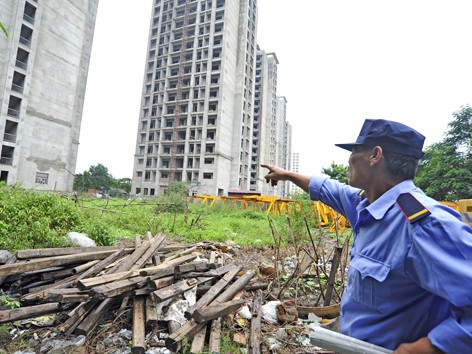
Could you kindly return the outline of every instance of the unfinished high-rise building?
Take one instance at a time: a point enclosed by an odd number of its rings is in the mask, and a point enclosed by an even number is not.
[[[262,162],[278,166],[289,170],[290,162],[290,158],[291,144],[291,127],[286,118],[287,99],[282,96],[277,96],[277,68],[279,63],[275,53],[267,53],[259,48],[258,49],[256,60],[255,96],[253,132],[253,141],[251,171],[251,183],[250,188],[254,191],[260,191],[265,195],[275,195],[279,197],[286,197],[289,191],[287,182],[279,182],[275,188],[264,181],[263,176],[267,173],[267,169],[261,167]]]
[[[132,183],[132,194],[150,196],[161,195],[172,181],[182,181],[189,185],[191,193],[225,196],[233,190],[262,192],[262,186],[253,184],[254,157],[267,147],[255,147],[253,130],[256,120],[255,105],[257,5],[256,0],[154,0],[151,22],[139,120]]]
[[[277,85],[277,70],[278,60],[275,53],[267,53],[258,47],[256,59],[255,94],[255,104],[253,130],[252,163],[251,166],[251,190],[260,191],[265,195],[273,195],[275,190],[263,180],[263,176],[267,171],[260,166],[261,163],[276,164],[276,147],[275,143],[276,135]]]
[[[290,170],[297,173],[300,173],[300,153],[296,152],[295,151],[292,155],[291,168]],[[303,190],[295,184],[291,183],[289,188],[291,193],[303,193]]]
[[[289,171],[291,164],[291,141],[292,129],[290,123],[286,120],[287,112],[287,99],[283,96],[278,96],[277,99],[276,122],[276,138],[275,142],[276,148],[276,165]],[[286,181],[277,183],[276,195],[279,197],[288,197],[290,190],[290,182]]]
[[[215,195],[226,195],[229,189],[248,189],[253,108],[257,13],[256,0],[155,0],[151,21],[147,59],[143,88],[142,107],[139,121],[132,189],[135,194],[150,195],[161,194],[167,187],[169,182],[174,180],[188,182],[193,192]]]
[[[8,38],[0,32],[0,94],[1,101],[0,116],[0,137],[1,141],[0,164],[0,179],[8,184],[20,183],[23,187],[43,190],[72,191],[77,155],[83,104],[98,2],[98,0],[53,0],[49,1],[33,0],[0,0],[0,20],[9,33]]]

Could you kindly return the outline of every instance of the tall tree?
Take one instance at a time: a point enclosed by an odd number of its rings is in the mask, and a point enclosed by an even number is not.
[[[348,182],[348,166],[341,164],[337,164],[333,161],[330,166],[326,168],[324,166],[321,171],[321,172],[331,177],[331,178],[347,184]]]
[[[108,168],[103,165],[99,163],[99,164],[90,167],[88,171],[86,171],[82,174],[76,174],[74,181],[74,190],[85,191],[89,189],[96,189],[102,192],[106,192],[114,186],[114,179],[112,175],[108,172]]]
[[[459,110],[453,113],[453,120],[448,125],[448,129],[442,142],[431,145],[425,151],[425,155],[419,164],[417,175],[415,181],[418,186],[424,190],[426,194],[438,200],[452,201],[460,199],[468,199],[472,198],[472,108],[467,105],[461,107]]]

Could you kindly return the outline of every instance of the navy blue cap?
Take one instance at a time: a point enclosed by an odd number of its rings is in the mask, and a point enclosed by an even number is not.
[[[409,156],[415,157],[419,159],[424,156],[422,150],[425,138],[424,136],[415,130],[401,123],[393,121],[378,119],[379,120],[370,119],[366,119],[358,136],[356,142],[347,144],[334,144],[337,146],[347,150],[352,151],[353,146],[359,145],[380,146],[385,150]]]

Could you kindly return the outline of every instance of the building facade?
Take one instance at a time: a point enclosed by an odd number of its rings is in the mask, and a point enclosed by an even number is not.
[[[20,182],[23,187],[43,190],[72,191],[79,141],[79,137],[86,83],[98,3],[98,0],[75,1],[71,0],[20,0],[16,1],[0,0],[1,21],[9,33],[8,38],[0,34],[0,96],[1,100],[0,117],[0,137],[1,141],[0,162],[0,179],[10,185]]]
[[[142,104],[139,120],[132,185],[132,194],[149,196],[162,194],[173,180],[189,183],[192,193],[216,195],[226,195],[230,189],[249,189],[249,174],[251,149],[254,91],[254,73],[256,42],[257,8],[255,0],[155,0],[151,22],[146,66],[144,76]]]
[[[298,173],[300,172],[300,155],[298,152],[294,152],[292,155],[291,167],[291,171]],[[291,183],[289,188],[291,193],[303,193],[303,190],[299,187],[294,184]]]
[[[276,161],[276,69],[277,60],[275,54],[265,55],[273,67],[263,74],[256,67],[257,47],[256,43],[257,21],[257,0],[154,0],[149,36],[132,180],[132,193],[141,196],[155,196],[164,193],[171,181],[181,181],[187,183],[192,194],[203,194],[225,196],[232,191],[255,191],[264,193],[259,164],[264,161]],[[265,96],[270,103],[262,102],[257,81],[264,76],[265,81],[269,72],[275,75],[271,79],[274,86]],[[262,105],[270,105],[269,120],[262,118]]]
[[[277,118],[277,67],[279,62],[275,53],[268,53],[258,48],[256,59],[255,94],[252,155],[250,189],[254,191],[259,191],[264,195],[275,195],[275,190],[271,185],[266,183],[263,177],[267,171],[260,166],[263,163],[276,164],[276,131],[277,126],[276,122]]]
[[[291,137],[292,131],[290,123],[287,120],[287,99],[283,96],[278,96],[277,99],[276,122],[276,138],[275,142],[276,150],[276,165],[290,171],[291,161]],[[278,182],[276,190],[276,195],[281,198],[288,197],[291,183],[287,181],[283,182]]]

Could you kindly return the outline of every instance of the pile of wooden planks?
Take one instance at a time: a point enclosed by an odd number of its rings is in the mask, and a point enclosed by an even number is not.
[[[131,305],[133,311],[132,330],[132,353],[144,353],[150,343],[146,343],[146,329],[162,324],[158,317],[159,304],[182,295],[191,290],[197,290],[197,299],[185,312],[186,321],[183,325],[171,320],[169,324],[169,337],[164,341],[167,348],[176,352],[184,341],[192,341],[192,352],[201,352],[205,344],[206,330],[210,330],[209,352],[219,352],[219,334],[222,317],[237,311],[245,302],[241,295],[242,290],[263,288],[267,285],[252,282],[255,273],[251,271],[242,272],[242,267],[234,263],[224,264],[223,259],[206,243],[195,245],[174,246],[166,245],[166,236],[161,234],[154,236],[148,233],[146,239],[136,238],[134,247],[55,248],[17,251],[15,255],[7,264],[0,266],[0,285],[3,292],[22,304],[19,308],[0,308],[0,324],[58,312],[67,313],[66,320],[59,324],[59,329],[65,334],[90,335],[103,316],[111,311],[121,311]],[[251,346],[251,353],[258,353],[260,346],[260,318],[255,317]]]

